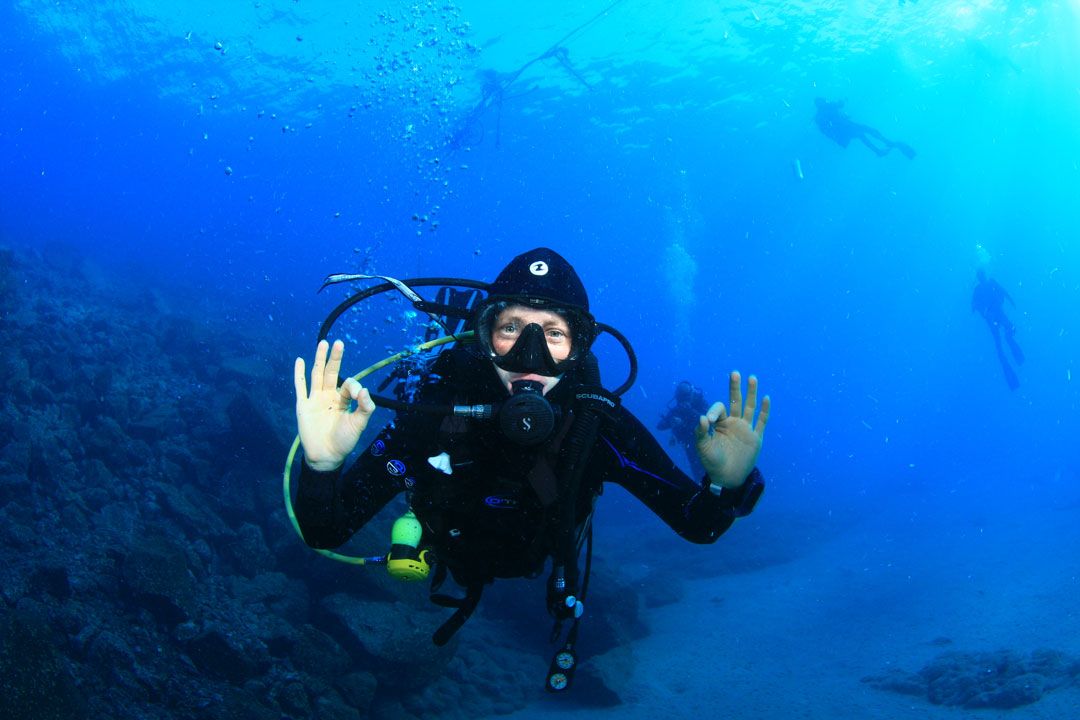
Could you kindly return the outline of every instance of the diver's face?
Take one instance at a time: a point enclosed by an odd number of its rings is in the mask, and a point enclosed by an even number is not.
[[[510,305],[501,311],[492,326],[491,345],[497,355],[505,355],[511,350],[525,328],[532,323],[538,325],[543,331],[548,350],[554,361],[559,362],[569,358],[572,345],[572,337],[568,322],[556,312],[531,308],[521,305]],[[560,378],[531,373],[519,373],[507,371],[496,367],[496,371],[507,390],[511,390],[511,383],[520,380],[533,380],[543,384],[545,394],[558,383]]]

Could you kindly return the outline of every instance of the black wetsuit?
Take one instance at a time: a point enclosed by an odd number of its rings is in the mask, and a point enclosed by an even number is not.
[[[424,542],[462,585],[485,583],[496,577],[535,577],[543,571],[545,559],[553,553],[552,528],[556,517],[560,441],[550,441],[538,449],[518,447],[501,435],[495,423],[414,412],[399,414],[347,471],[317,472],[304,463],[294,509],[305,539],[312,547],[334,548],[346,541],[398,494],[407,491],[410,505],[424,527]],[[604,421],[584,472],[577,509],[578,522],[585,521],[604,482],[613,482],[628,490],[681,536],[695,543],[711,543],[731,526],[747,486],[715,495],[707,489],[707,479],[692,480],[679,470],[648,431],[629,411],[618,409],[614,418]],[[507,397],[490,362],[475,358],[460,347],[443,352],[435,363],[430,381],[422,388],[417,402],[436,405],[488,403]],[[556,434],[564,432],[572,416],[565,408],[576,382],[572,370],[546,396],[557,409]],[[453,473],[447,474],[428,461],[447,452]],[[751,476],[760,479],[757,468]]]
[[[1006,315],[1003,306],[1006,300],[1015,307],[1015,303],[1010,295],[997,281],[980,275],[980,279],[973,292],[971,306],[973,312],[978,312],[985,320],[993,337],[996,352],[1008,385],[1012,389],[1017,389],[1020,383],[1016,371],[1011,366],[1002,346],[1003,338],[1009,347],[1017,365],[1023,364],[1025,357],[1015,338],[1017,328]]]
[[[909,159],[913,159],[917,152],[907,143],[889,140],[877,129],[865,124],[855,122],[842,110],[844,101],[829,102],[820,97],[816,99],[817,110],[814,119],[821,133],[846,149],[852,139],[857,139],[878,156],[883,157],[889,154],[892,149],[897,149]]]

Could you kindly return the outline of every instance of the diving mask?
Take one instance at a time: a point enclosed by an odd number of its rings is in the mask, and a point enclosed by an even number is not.
[[[589,313],[581,310],[557,307],[525,299],[502,299],[484,304],[477,312],[475,325],[477,338],[484,354],[498,367],[508,372],[525,374],[532,373],[550,377],[560,376],[576,364],[588,351],[596,335],[596,322]],[[552,311],[558,314],[568,324],[570,348],[569,353],[563,360],[556,360],[551,354],[544,328],[535,323],[529,323],[523,328],[509,351],[501,355],[497,353],[493,345],[493,335],[496,330],[495,325],[503,311],[514,305],[521,305],[527,308]]]

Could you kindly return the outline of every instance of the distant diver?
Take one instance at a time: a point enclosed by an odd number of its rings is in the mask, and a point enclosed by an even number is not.
[[[501,118],[503,103],[507,98],[528,94],[528,90],[513,96],[508,96],[507,91],[527,69],[536,63],[550,59],[556,60],[564,69],[587,89],[591,91],[593,87],[570,62],[569,52],[564,43],[593,24],[607,16],[609,12],[626,0],[616,0],[585,22],[574,28],[541,54],[534,57],[512,72],[500,73],[490,69],[482,71],[483,82],[481,90],[481,98],[466,115],[458,127],[448,138],[447,145],[452,151],[465,145],[479,143],[485,135],[479,121],[488,109],[493,107],[497,110],[496,131],[496,146],[501,145]]]
[[[542,57],[543,59],[552,58],[556,59],[568,73],[578,80],[584,87],[591,90],[592,86],[575,68],[571,63],[569,59],[569,52],[567,48],[557,45],[545,53]]]
[[[684,449],[691,471],[691,477],[703,477],[705,471],[697,452],[697,439],[695,430],[698,426],[700,417],[708,412],[708,404],[705,399],[703,390],[695,386],[686,379],[677,384],[674,395],[657,424],[657,430],[670,430],[670,443],[679,445]]]
[[[496,147],[501,146],[501,122],[504,100],[523,96],[530,93],[532,89],[508,96],[507,91],[529,67],[538,62],[548,59],[556,59],[567,72],[580,82],[585,88],[591,91],[592,87],[570,62],[568,49],[557,44],[510,73],[502,73],[489,69],[481,71],[482,80],[481,98],[465,117],[457,129],[449,138],[448,145],[452,150],[467,145],[477,144],[483,140],[484,134],[480,120],[489,108],[496,109]]]
[[[1001,340],[1003,336],[1017,365],[1023,364],[1025,357],[1015,339],[1016,327],[1005,314],[1003,305],[1006,300],[1015,308],[1015,303],[1010,295],[997,281],[988,278],[983,270],[979,269],[976,274],[978,281],[972,296],[971,307],[973,312],[978,312],[986,321],[994,340],[996,352],[1008,385],[1013,391],[1019,387],[1019,380],[1004,351]]]
[[[820,97],[815,97],[815,104],[817,108],[814,120],[821,133],[841,146],[846,148],[852,140],[859,140],[879,157],[887,156],[893,149],[897,149],[909,159],[913,159],[917,152],[906,143],[889,140],[878,130],[870,126],[855,122],[842,110],[845,101],[830,102]]]

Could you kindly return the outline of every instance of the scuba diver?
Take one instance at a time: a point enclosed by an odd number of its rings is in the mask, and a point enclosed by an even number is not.
[[[704,398],[704,391],[686,380],[677,383],[674,397],[669,403],[655,428],[660,431],[669,430],[671,434],[669,440],[671,444],[678,444],[684,448],[694,477],[701,477],[704,473],[704,468],[698,455],[696,431],[700,417],[708,412],[708,406]]]
[[[842,109],[845,101],[830,102],[818,96],[814,101],[817,108],[814,119],[821,133],[846,149],[852,139],[859,140],[879,157],[887,156],[893,149],[897,149],[909,159],[913,159],[917,153],[912,147],[902,142],[892,141],[883,136],[881,132],[870,126],[854,122]]]
[[[399,405],[395,419],[376,434],[351,467],[343,468],[378,404],[392,406],[350,377],[339,383],[344,344],[319,341],[308,381],[304,359],[296,358],[294,372],[299,445],[303,454],[295,503],[295,523],[305,542],[324,553],[343,544],[400,493],[405,493],[410,509],[395,525],[388,565],[404,571],[400,576],[423,580],[431,570],[431,601],[455,611],[432,635],[436,645],[446,644],[476,608],[484,586],[499,578],[539,578],[551,558],[546,607],[555,618],[552,641],[562,637],[563,622],[571,624],[553,659],[545,685],[550,692],[568,688],[577,663],[574,648],[589,580],[592,509],[606,481],[624,487],[681,536],[694,543],[711,543],[753,509],[765,486],[756,464],[770,410],[768,395],[758,404],[758,380],[750,376],[745,399],[739,373],[730,373],[730,404],[714,403],[699,419],[693,431],[704,474],[692,479],[679,470],[644,425],[618,402],[636,372],[636,362],[625,338],[590,315],[587,293],[574,268],[555,251],[539,247],[514,258],[486,288],[487,296],[472,309],[469,323],[475,335],[439,352],[412,402]],[[603,331],[621,341],[631,360],[631,378],[613,392],[602,387],[592,341]],[[448,573],[464,592],[458,597],[438,592]],[[587,546],[583,570],[578,568],[583,546]]]
[[[571,62],[568,48],[564,45],[572,38],[606,17],[626,0],[614,0],[610,4],[560,38],[544,52],[530,59],[513,71],[504,73],[488,70],[482,72],[481,98],[447,138],[446,145],[450,152],[482,141],[484,133],[481,121],[487,110],[493,106],[496,110],[496,147],[501,146],[501,121],[504,100],[509,99],[508,91],[531,66],[546,60],[554,60],[587,90],[592,90],[593,86]],[[519,95],[528,94],[532,90],[524,90]]]
[[[495,143],[496,147],[501,147],[501,125],[504,101],[529,94],[533,90],[525,90],[511,96],[508,92],[526,70],[534,64],[549,59],[554,59],[587,90],[594,88],[569,60],[569,49],[557,44],[543,53],[528,61],[514,71],[503,73],[492,70],[485,70],[481,72],[482,83],[480,99],[458,125],[457,129],[447,137],[447,147],[451,150],[457,150],[469,145],[479,144],[484,138],[482,119],[490,107],[496,109]]]
[[[997,281],[987,278],[984,270],[980,269],[976,271],[977,284],[973,292],[971,304],[972,312],[978,312],[986,321],[994,340],[995,349],[1007,383],[1012,390],[1019,388],[1019,380],[1002,347],[1002,335],[1008,345],[1017,365],[1023,364],[1025,357],[1015,339],[1016,327],[1005,314],[1003,305],[1006,300],[1015,308],[1015,303],[1010,295]]]

